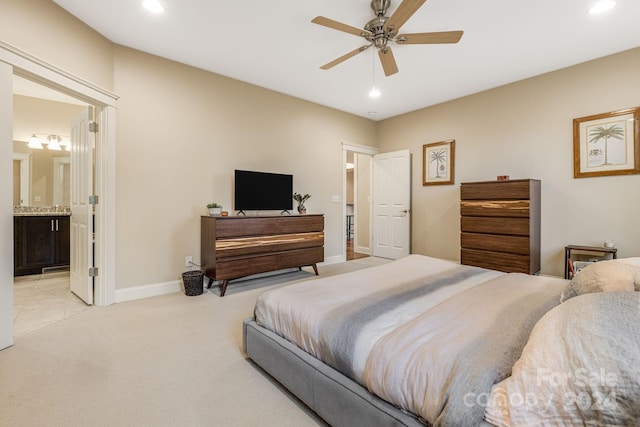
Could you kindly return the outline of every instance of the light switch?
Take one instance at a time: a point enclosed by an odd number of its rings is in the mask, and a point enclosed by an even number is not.
[[[338,195],[332,195],[332,203],[340,203],[340,196]]]

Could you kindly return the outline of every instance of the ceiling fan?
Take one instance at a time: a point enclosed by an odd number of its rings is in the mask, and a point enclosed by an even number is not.
[[[371,7],[376,16],[361,29],[321,16],[315,18],[310,22],[361,37],[370,42],[320,67],[322,70],[327,70],[374,46],[378,49],[378,53],[385,75],[389,76],[398,72],[398,67],[388,42],[394,42],[398,44],[430,44],[457,43],[463,35],[463,31],[430,32],[422,33],[398,34],[402,25],[424,4],[426,0],[404,0],[390,17],[385,16],[390,4],[390,0],[371,0]]]

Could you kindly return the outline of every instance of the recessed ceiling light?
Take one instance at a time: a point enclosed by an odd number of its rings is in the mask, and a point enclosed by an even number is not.
[[[374,111],[373,111],[369,111],[368,114],[370,116],[374,116],[378,113]]]
[[[161,3],[157,0],[144,0],[142,3],[145,8],[151,12],[156,13],[160,13],[164,12],[164,8]]]
[[[615,5],[616,4],[614,0],[599,0],[590,10],[589,8],[589,13],[592,14],[598,14],[606,11],[614,7]]]

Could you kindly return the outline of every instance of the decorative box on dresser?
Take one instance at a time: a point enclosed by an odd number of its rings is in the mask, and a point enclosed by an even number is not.
[[[539,180],[529,179],[461,183],[461,263],[507,272],[519,272],[536,275],[540,270],[540,222],[541,184]]]
[[[318,272],[316,264],[324,261],[324,217],[320,214],[303,215],[255,216],[229,216],[225,217],[201,216],[201,259],[203,272],[209,279],[208,288],[212,285],[213,280],[222,280],[221,296],[224,296],[230,280],[260,273],[295,267],[312,266],[317,276]]]

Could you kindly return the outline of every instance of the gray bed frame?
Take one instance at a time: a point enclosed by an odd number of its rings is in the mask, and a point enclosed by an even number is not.
[[[243,320],[243,351],[251,359],[333,427],[396,427],[400,426],[415,427],[424,427],[429,424],[379,398],[357,383],[299,348],[294,344],[271,331],[258,325],[253,317]],[[483,421],[480,427],[496,427]]]
[[[401,426],[424,427],[425,423],[372,394],[360,385],[302,350],[292,343],[272,332],[258,325],[252,317],[243,321],[243,351],[250,358],[333,427],[368,427],[372,426],[381,427]]]

